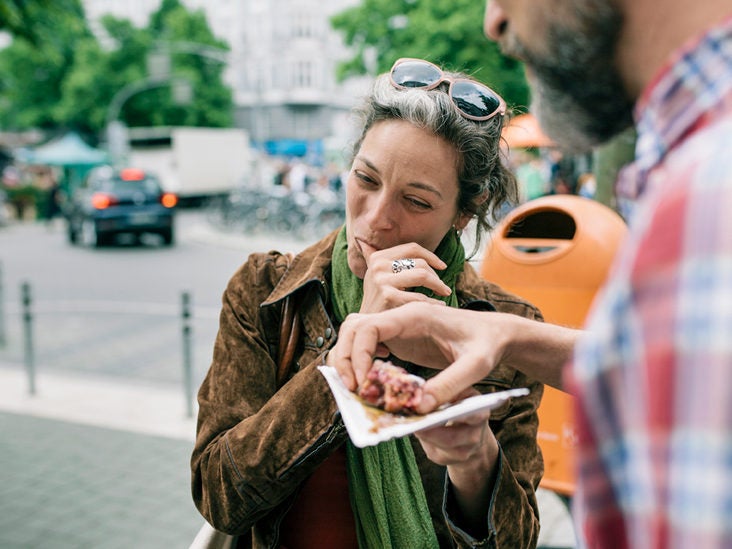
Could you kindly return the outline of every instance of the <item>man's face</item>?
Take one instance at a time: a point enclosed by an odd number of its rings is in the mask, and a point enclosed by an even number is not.
[[[615,63],[616,44],[622,27],[622,15],[613,2],[605,0],[546,0],[538,4],[528,0],[488,0],[485,25],[486,35],[499,43],[504,53],[525,62],[527,76],[532,89],[532,109],[547,134],[569,151],[585,151],[596,145],[604,142],[631,125],[633,101],[627,97]]]

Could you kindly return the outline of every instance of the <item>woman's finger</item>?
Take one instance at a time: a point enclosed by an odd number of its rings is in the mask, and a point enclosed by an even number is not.
[[[447,266],[437,255],[417,243],[411,242],[380,250],[375,251],[366,258],[367,264],[370,268],[372,263],[378,261],[384,261],[390,266],[394,260],[411,259],[415,260],[422,259],[432,268],[438,270],[445,270]]]

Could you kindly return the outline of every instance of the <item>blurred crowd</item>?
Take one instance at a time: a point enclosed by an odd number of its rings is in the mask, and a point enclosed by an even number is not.
[[[298,157],[290,161],[282,160],[277,161],[275,168],[275,173],[272,179],[273,185],[282,187],[294,193],[306,192],[316,197],[327,199],[341,191],[347,174],[334,163],[330,163],[323,167],[310,165]]]
[[[517,148],[511,150],[509,160],[511,168],[514,172],[519,182],[521,195],[521,203],[547,195],[562,194],[573,194],[590,198],[594,198],[596,189],[596,180],[591,168],[591,162],[583,157],[578,158],[566,155],[560,150],[555,148],[539,149],[523,149]]]
[[[52,220],[61,214],[61,207],[64,199],[60,184],[60,176],[56,169],[45,166],[29,166],[22,171],[14,165],[8,163],[0,173],[0,225],[7,223],[11,219],[20,220],[33,219]]]

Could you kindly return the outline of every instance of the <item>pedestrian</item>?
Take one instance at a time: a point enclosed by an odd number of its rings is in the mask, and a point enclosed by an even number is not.
[[[617,193],[636,202],[628,238],[620,250],[607,283],[598,296],[583,332],[497,314],[478,315],[417,304],[377,314],[350,317],[340,330],[337,363],[345,382],[356,383],[370,366],[371,357],[390,351],[405,359],[446,369],[426,384],[425,412],[505,362],[574,394],[579,435],[577,489],[574,514],[583,543],[592,548],[732,548],[732,405],[732,225],[732,154],[732,4],[727,0],[701,0],[692,6],[676,0],[555,0],[539,3],[523,0],[488,0],[484,31],[508,53],[524,60],[533,91],[534,109],[548,135],[567,150],[576,151],[605,142],[634,123],[638,134],[635,161],[618,176]]]
[[[537,410],[544,387],[507,365],[497,369],[477,386],[482,393],[514,387],[528,387],[531,392],[490,413],[482,412],[418,434],[360,449],[351,444],[329,387],[318,369],[337,350],[336,329],[349,313],[383,311],[408,302],[423,302],[541,319],[538,309],[480,278],[467,260],[459,235],[471,220],[480,235],[503,203],[517,197],[517,180],[503,163],[500,139],[506,104],[495,92],[462,74],[448,73],[423,60],[400,60],[390,73],[379,76],[360,110],[362,126],[346,181],[346,225],[290,259],[277,252],[251,255],[226,286],[212,365],[199,391],[198,433],[192,458],[193,496],[198,509],[216,529],[239,536],[241,545],[260,547],[536,547],[539,529],[536,490],[544,468],[537,440]],[[283,302],[295,300],[300,325],[292,367],[278,383],[276,374]],[[435,373],[401,362],[415,374]]]
[[[50,225],[56,217],[62,213],[61,206],[63,198],[61,187],[58,181],[52,177],[50,185],[46,192],[46,198],[43,216],[46,223]]]
[[[576,194],[583,197],[593,199],[596,192],[596,179],[593,173],[589,172],[584,172],[577,177],[577,189]]]

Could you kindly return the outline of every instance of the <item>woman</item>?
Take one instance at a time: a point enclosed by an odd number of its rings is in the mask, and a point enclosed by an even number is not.
[[[531,393],[498,409],[396,441],[361,450],[351,446],[329,388],[316,367],[337,357],[337,329],[348,313],[381,311],[417,299],[480,310],[497,310],[539,319],[536,308],[481,279],[466,261],[459,235],[472,219],[478,235],[489,226],[490,215],[506,201],[516,198],[516,181],[498,158],[505,103],[493,91],[458,74],[443,74],[438,67],[421,60],[399,60],[388,74],[380,76],[360,111],[363,123],[347,182],[346,226],[289,260],[279,253],[253,254],[231,280],[226,288],[211,368],[199,392],[198,434],[192,460],[194,501],[201,512],[217,529],[239,535],[240,547],[423,547],[476,546],[520,548],[535,547],[539,528],[535,491],[544,468],[536,441],[537,409],[544,387],[508,367],[498,368],[476,388],[481,393],[526,386]],[[276,361],[282,303],[289,295],[295,298],[302,330],[289,378],[278,387]],[[404,366],[425,378],[432,373],[412,365]]]

